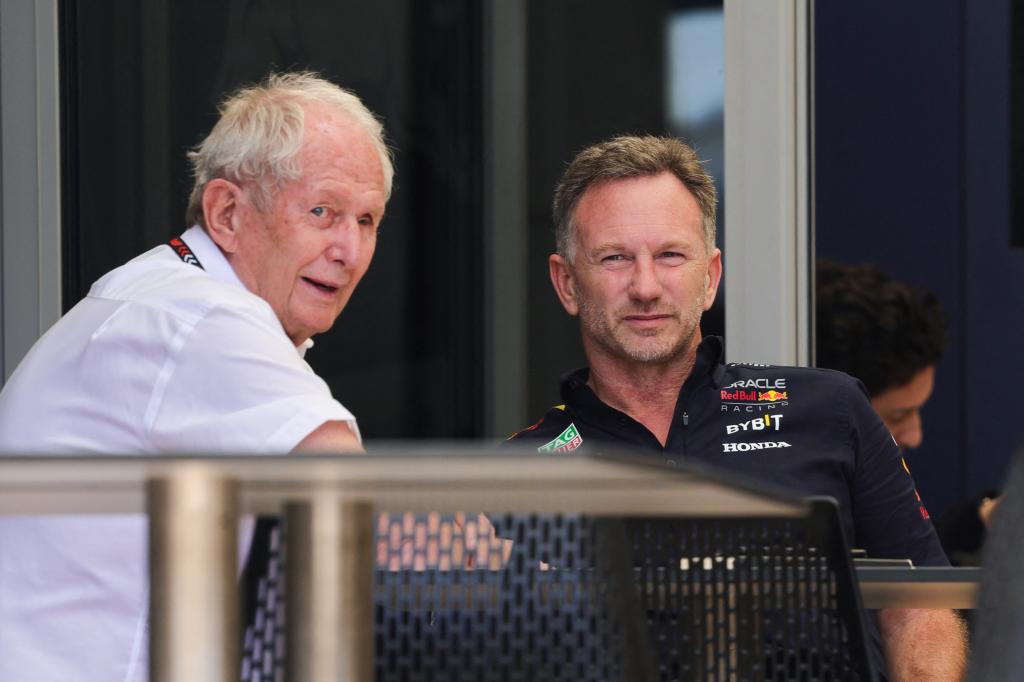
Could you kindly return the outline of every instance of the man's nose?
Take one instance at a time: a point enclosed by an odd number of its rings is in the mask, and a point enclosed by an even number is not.
[[[916,412],[908,419],[906,424],[900,431],[896,438],[899,445],[906,449],[913,449],[919,447],[923,441],[923,434],[922,423],[920,417],[920,413]]]
[[[355,216],[347,217],[338,220],[330,231],[330,243],[327,250],[327,255],[330,260],[340,262],[345,265],[351,265],[355,263],[361,250],[363,237],[362,228]]]
[[[635,258],[629,293],[635,300],[647,301],[658,298],[661,292],[661,285],[656,272],[653,258],[643,256]]]

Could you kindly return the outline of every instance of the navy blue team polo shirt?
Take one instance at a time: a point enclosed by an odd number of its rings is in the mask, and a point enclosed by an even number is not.
[[[909,558],[918,566],[949,565],[899,450],[890,433],[871,406],[862,383],[848,375],[832,370],[744,364],[723,364],[723,341],[717,337],[707,337],[700,344],[693,370],[681,388],[665,447],[648,429],[628,415],[601,402],[586,382],[590,371],[583,368],[564,377],[561,387],[562,404],[551,409],[540,422],[510,437],[510,442],[536,444],[538,451],[559,454],[609,445],[619,448],[632,446],[659,454],[670,464],[688,458],[810,495],[828,495],[838,500],[843,528],[851,546],[865,549],[871,558]]]

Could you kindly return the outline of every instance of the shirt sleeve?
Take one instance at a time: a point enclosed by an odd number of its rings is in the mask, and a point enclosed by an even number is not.
[[[863,547],[871,558],[909,558],[918,566],[948,566],[948,561],[900,451],[887,428],[871,406],[858,382],[859,390],[850,390],[846,413],[850,421],[849,426],[856,459],[852,495],[852,508],[857,546]]]
[[[346,421],[357,435],[355,417],[332,397],[327,384],[311,370],[276,322],[247,310],[218,305],[193,325],[180,331],[172,345],[155,385],[144,418],[154,450],[169,452],[213,452],[242,454],[287,453],[324,422],[331,420]]]

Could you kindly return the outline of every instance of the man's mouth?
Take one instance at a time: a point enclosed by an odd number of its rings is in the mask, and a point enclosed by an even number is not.
[[[673,315],[666,313],[639,313],[624,316],[623,321],[631,328],[638,330],[653,330],[662,328],[669,320],[673,319]]]
[[[624,316],[624,320],[629,323],[642,325],[647,324],[654,324],[674,317],[670,314],[666,313],[660,313],[656,314],[652,313],[646,313],[642,314],[632,314]]]
[[[672,316],[664,312],[664,314],[635,314],[627,315],[625,319],[638,321],[659,320],[668,318]]]
[[[309,284],[317,290],[329,295],[332,295],[338,291],[339,287],[331,283],[304,276],[303,275],[302,280]]]

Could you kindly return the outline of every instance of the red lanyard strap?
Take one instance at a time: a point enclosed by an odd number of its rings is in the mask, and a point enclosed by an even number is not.
[[[184,262],[195,266],[204,269],[199,260],[187,244],[181,239],[176,237],[169,240],[168,244],[180,258]]]

